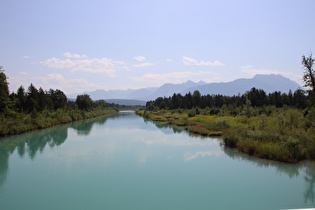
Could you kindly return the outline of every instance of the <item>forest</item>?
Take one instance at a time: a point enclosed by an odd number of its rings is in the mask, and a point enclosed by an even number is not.
[[[106,101],[102,100],[93,101],[88,94],[78,95],[75,101],[70,101],[62,91],[57,89],[56,90],[50,89],[48,91],[41,88],[37,89],[32,83],[26,90],[21,85],[16,92],[9,92],[8,79],[4,72],[3,67],[0,65],[0,136],[3,136],[17,134],[32,130],[50,127],[56,125],[75,121],[97,116],[116,112],[121,106],[106,103]]]
[[[140,115],[150,120],[182,127],[190,133],[205,136],[223,136],[220,139],[222,145],[234,148],[240,151],[256,157],[286,162],[295,162],[307,159],[315,160],[315,76],[313,66],[314,60],[311,55],[308,57],[302,56],[302,63],[304,71],[303,79],[305,84],[306,89],[298,89],[293,92],[283,93],[279,92],[267,93],[263,90],[254,88],[241,95],[234,96],[212,95],[201,95],[198,90],[184,95],[174,93],[172,97],[160,97],[155,100],[147,102],[145,109],[137,112]]]
[[[274,106],[280,108],[286,106],[301,109],[307,108],[307,97],[305,91],[301,89],[296,90],[295,92],[289,91],[289,93],[282,93],[278,91],[267,94],[264,90],[253,88],[242,95],[235,96],[211,95],[201,95],[199,91],[195,90],[192,95],[191,91],[183,96],[180,94],[176,94],[174,93],[172,97],[160,97],[155,100],[146,102],[146,108],[151,111],[155,109],[186,109],[199,108],[204,109],[208,107],[212,108],[211,110],[211,114],[216,114],[220,110],[215,108],[221,108],[224,106],[228,106],[230,111],[230,115],[237,115],[237,108],[245,105],[250,103],[250,106],[255,107]]]

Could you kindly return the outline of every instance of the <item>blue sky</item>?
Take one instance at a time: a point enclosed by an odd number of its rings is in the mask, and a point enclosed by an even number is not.
[[[99,89],[135,89],[145,87],[156,87],[166,83],[181,83],[190,80],[197,82],[201,80],[208,82],[225,82],[240,78],[250,78],[257,74],[281,74],[303,85],[301,57],[315,51],[315,0],[309,0],[190,0],[162,0],[158,1],[130,0],[91,0],[87,1],[73,0],[27,0],[0,0],[0,64],[9,78],[10,91],[16,91],[21,84],[26,88],[32,83],[37,87],[59,89],[68,94]]]

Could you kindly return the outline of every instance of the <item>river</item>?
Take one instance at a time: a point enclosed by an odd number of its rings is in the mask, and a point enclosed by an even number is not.
[[[296,164],[288,164],[259,159],[238,152],[220,144],[220,140],[216,138],[207,138],[191,135],[181,129],[147,121],[131,112],[123,112],[105,117],[99,117],[0,139],[0,209],[4,210],[71,209],[111,209],[115,210],[122,209],[150,210],[159,209],[181,209],[281,209],[310,208],[315,206],[315,162],[306,161]]]

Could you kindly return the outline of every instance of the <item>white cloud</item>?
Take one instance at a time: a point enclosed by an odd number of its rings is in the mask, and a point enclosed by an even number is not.
[[[255,66],[249,65],[247,65],[240,68],[245,69],[250,69],[254,67]]]
[[[24,58],[22,59],[30,59],[31,57],[26,55],[22,57]]]
[[[86,55],[73,54],[69,52],[66,52],[63,54],[65,57],[78,59],[84,58],[88,58],[87,57]]]
[[[59,89],[63,91],[65,91],[66,94],[82,92],[87,91],[92,91],[96,89],[104,89],[108,87],[106,87],[89,82],[83,79],[68,79],[63,76],[64,75],[58,74],[49,74],[46,76],[40,77],[36,77],[35,80],[36,85],[37,85],[44,88],[43,89],[53,88],[51,89]]]
[[[104,57],[104,58],[82,59],[82,55],[80,59],[76,59],[74,60],[69,58],[65,59],[62,59],[54,57],[50,58],[45,61],[39,62],[42,64],[50,68],[65,69],[69,69],[72,71],[82,71],[96,73],[104,73],[109,75],[110,76],[114,77],[116,71],[125,67],[121,66],[125,63],[122,61],[115,61],[109,58]],[[70,55],[73,56],[73,54]]]
[[[219,74],[216,73],[203,71],[191,72],[186,71],[184,72],[173,72],[161,74],[152,74],[148,73],[140,77],[132,77],[132,81],[133,80],[137,82],[148,82],[152,85],[159,85],[165,83],[176,83],[183,82],[186,80],[198,80],[202,79],[203,80],[208,77],[210,78]]]
[[[222,151],[206,151],[204,152],[195,152],[197,153],[186,152],[184,155],[184,159],[185,161],[189,161],[194,159],[200,156],[200,157],[213,156],[221,156],[223,154]]]
[[[183,57],[183,63],[186,65],[190,65],[205,66],[215,66],[226,65],[224,64],[219,61],[209,62],[211,61],[202,61],[204,60],[199,61],[195,60],[195,59],[184,56]]]
[[[132,65],[135,67],[142,67],[151,66],[155,64],[147,62],[145,63],[138,64]]]
[[[171,59],[167,59],[164,61],[169,62],[173,62],[175,61]]]
[[[22,84],[26,90],[32,82],[37,88],[41,87],[45,90],[54,89],[59,89],[67,94],[76,93],[87,91],[93,91],[97,89],[109,89],[109,87],[105,85],[96,84],[88,81],[84,79],[72,78],[67,78],[60,74],[50,74],[42,76],[38,76],[34,77],[29,73],[23,72],[19,72],[21,74],[10,77],[10,91],[15,92]]]
[[[138,61],[140,61],[140,62],[145,60],[146,58],[143,56],[135,56],[137,57],[133,57]]]
[[[45,61],[39,62],[42,64],[48,67],[53,68],[63,69],[64,68],[72,68],[76,65],[75,64],[72,60],[68,59],[64,60],[57,58],[54,57],[50,58]]]
[[[262,74],[277,74],[286,75],[290,75],[290,73],[280,71],[276,70],[260,68],[261,69],[253,68],[255,67],[251,65],[247,65],[242,67],[241,68],[241,72],[246,73],[251,75]]]

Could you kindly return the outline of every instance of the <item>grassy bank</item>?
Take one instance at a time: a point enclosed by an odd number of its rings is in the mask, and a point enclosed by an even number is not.
[[[114,108],[98,108],[92,109],[88,111],[77,109],[72,109],[62,108],[64,109],[59,109],[52,111],[45,110],[41,112],[33,112],[29,114],[21,113],[12,113],[4,117],[0,115],[0,136],[14,135],[26,132],[33,130],[47,128],[52,126],[71,122],[90,118],[98,116],[103,115],[111,114],[117,112]]]
[[[211,115],[205,110],[199,109],[196,115],[196,110],[165,110],[151,111],[143,110],[136,113],[142,116],[153,121],[161,121],[166,123],[185,127],[189,132],[206,136],[222,136],[222,143],[227,146],[238,149],[240,151],[256,157],[286,162],[296,162],[307,159],[315,160],[315,124],[314,120],[315,110],[300,110],[292,108],[275,108],[269,107],[270,111],[269,114],[261,113],[259,110],[251,116],[241,115],[232,116],[226,115],[222,112],[217,115]]]

